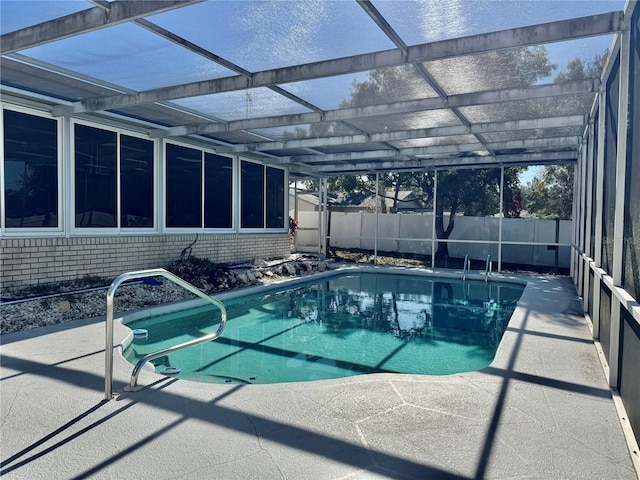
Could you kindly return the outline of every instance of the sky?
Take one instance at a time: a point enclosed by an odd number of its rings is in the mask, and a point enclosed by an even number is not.
[[[536,175],[540,175],[545,168],[542,166],[531,166],[526,169],[520,176],[520,182],[522,186],[524,186],[530,183]]]

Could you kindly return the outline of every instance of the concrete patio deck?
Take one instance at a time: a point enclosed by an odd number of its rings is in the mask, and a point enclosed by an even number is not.
[[[570,278],[528,277],[529,282],[491,366],[480,371],[448,376],[377,374],[327,381],[269,385],[229,385],[199,384],[143,372],[139,383],[148,387],[136,394],[122,391],[133,367],[116,354],[114,374],[115,399],[104,402],[104,319],[86,320],[2,336],[1,395],[1,475],[7,479],[128,478],[161,480],[170,478],[221,479],[483,479],[637,479],[637,475],[580,303]]]

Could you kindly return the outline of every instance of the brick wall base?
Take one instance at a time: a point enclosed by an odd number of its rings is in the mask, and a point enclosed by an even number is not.
[[[124,272],[152,268],[163,268],[180,258],[181,252],[195,240],[196,235],[184,235],[50,238],[30,239],[0,239],[0,289],[74,280],[89,276],[114,278]],[[288,233],[280,234],[233,235],[199,235],[197,242],[193,245],[191,255],[222,264],[251,260],[255,258],[281,258],[290,255],[290,242]]]

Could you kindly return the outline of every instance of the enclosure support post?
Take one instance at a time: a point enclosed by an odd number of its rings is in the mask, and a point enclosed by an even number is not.
[[[599,93],[599,114],[597,146],[597,155],[596,159],[597,165],[596,170],[596,174],[594,178],[596,198],[602,199],[604,188],[605,139],[606,127],[605,120],[607,103],[609,100],[605,89]],[[591,214],[595,215],[595,237],[594,255],[593,259],[596,267],[602,267],[602,233],[603,209],[602,201],[598,201],[594,206],[596,211]]]
[[[500,205],[499,222],[498,245],[498,259],[497,270],[499,274],[502,270],[502,246],[503,228],[504,206],[504,166],[499,167],[501,171],[500,184]]]
[[[327,254],[326,249],[326,237],[327,227],[326,223],[327,219],[327,192],[328,186],[326,178],[322,178],[320,182],[320,198],[319,196],[320,204],[319,231],[319,253]]]
[[[573,279],[573,283],[578,291],[578,280],[579,276],[578,269],[578,259],[577,246],[580,242],[578,239],[580,235],[578,231],[578,223],[577,219],[579,214],[580,192],[580,170],[582,163],[582,157],[583,151],[581,146],[578,156],[578,160],[573,167],[573,204],[571,207],[571,220],[572,224],[571,235],[571,242],[570,257],[569,274]]]
[[[375,221],[374,242],[374,265],[377,265],[377,259],[378,237],[379,215],[379,174],[380,173],[376,172],[376,177],[375,188],[376,192],[375,199],[375,208],[376,206],[375,215]]]
[[[611,387],[617,388],[620,375],[618,365],[620,354],[620,345],[621,341],[620,332],[621,326],[620,311],[621,305],[620,300],[615,293],[615,289],[621,287],[623,270],[623,256],[625,197],[625,188],[627,152],[627,142],[629,111],[631,107],[629,103],[630,51],[630,42],[631,32],[627,30],[620,32],[620,59],[619,82],[617,154],[616,163],[616,178],[621,187],[616,189],[614,222],[613,259],[610,273],[613,280],[610,323],[609,381]]]
[[[433,198],[432,221],[432,230],[431,235],[432,239],[432,269],[435,269],[435,265],[436,243],[437,245],[436,239],[437,235],[436,234],[436,210],[437,188],[438,184],[437,177],[437,170],[434,170],[434,175]]]
[[[593,213],[593,191],[595,156],[594,152],[595,140],[595,127],[592,125],[588,125],[588,148],[585,166],[585,188],[586,192],[585,199],[585,213],[584,252],[585,252],[584,269],[585,281],[583,285],[583,308],[586,313],[588,310],[588,303],[590,294],[589,289],[589,280],[591,268],[591,261],[586,259],[592,259],[591,254],[591,221]]]
[[[317,246],[319,255],[322,252],[322,212],[323,204],[322,197],[323,183],[323,179],[321,178],[318,184],[318,242]]]
[[[298,221],[299,215],[299,203],[298,186],[298,182],[297,178],[294,182],[294,218],[297,222]],[[297,253],[297,232],[298,231],[294,232],[292,242],[293,240],[294,249]]]

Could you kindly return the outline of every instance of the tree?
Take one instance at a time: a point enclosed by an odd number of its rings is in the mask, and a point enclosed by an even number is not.
[[[543,172],[539,175],[535,176],[531,182],[523,188],[525,207],[529,212],[539,218],[548,218],[571,219],[572,213],[574,177],[572,166],[545,166]],[[608,49],[602,53],[595,55],[591,61],[585,61],[579,58],[572,59],[567,65],[567,70],[559,72],[554,81],[559,82],[600,77],[608,54]],[[571,98],[561,101],[572,102]],[[590,102],[590,98],[586,98],[585,102]],[[589,109],[589,103],[584,108]]]
[[[573,198],[574,172],[573,166],[563,166],[553,165],[551,166],[545,166],[544,170],[541,174],[534,177],[530,183],[523,190],[526,209],[539,218],[571,220],[572,216]]]
[[[569,62],[567,66],[567,70],[558,73],[554,81],[556,83],[573,80],[580,80],[588,78],[599,78],[604,68],[604,64],[608,54],[608,50],[606,50],[601,54],[597,54],[593,60],[584,62],[581,58],[576,58]]]

